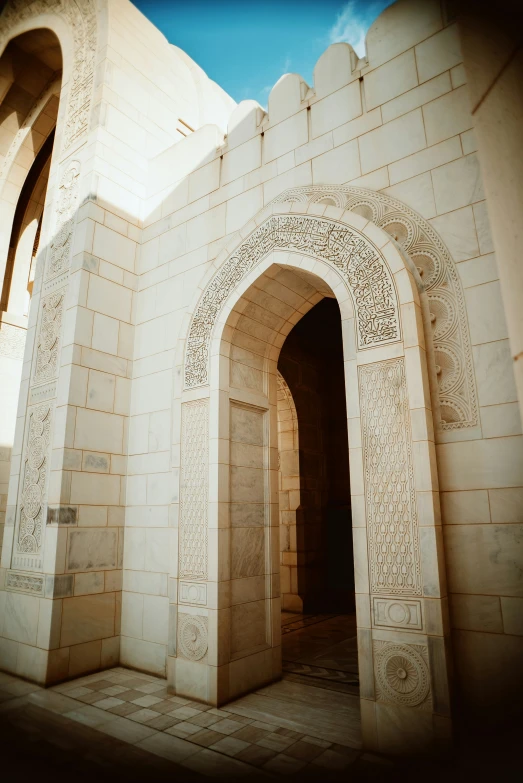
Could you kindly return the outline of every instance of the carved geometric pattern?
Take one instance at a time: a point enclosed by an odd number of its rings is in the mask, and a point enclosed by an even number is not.
[[[29,417],[29,431],[26,449],[23,480],[20,504],[20,514],[17,545],[17,552],[36,555],[41,550],[44,519],[44,504],[46,480],[48,469],[47,451],[50,443],[51,417],[51,407],[47,404],[33,408]]]
[[[207,585],[203,583],[185,582],[179,581],[179,599],[180,603],[186,603],[205,606],[207,603]]]
[[[70,82],[70,91],[66,111],[63,147],[63,153],[76,141],[87,133],[93,89],[95,55],[96,51],[96,0],[24,0],[10,0],[4,9],[0,23],[3,34],[0,38],[0,52],[4,47],[5,41],[16,24],[42,14],[57,14],[62,20],[66,19],[69,24],[73,40],[73,64]]]
[[[74,229],[74,215],[78,197],[78,190],[80,170],[80,165],[78,161],[72,160],[67,166],[62,175],[58,192],[56,212],[56,222],[54,236],[51,242],[51,250],[46,277],[47,281],[68,270]]]
[[[43,594],[44,590],[44,576],[32,576],[11,571],[8,570],[6,580],[6,589],[37,594]]]
[[[24,328],[14,326],[10,324],[4,323],[0,325],[0,356],[16,359],[23,359],[27,330]]]
[[[427,648],[425,646],[382,641],[374,641],[374,664],[377,695],[378,700],[387,701],[410,707],[431,708],[430,685],[430,679]]]
[[[430,324],[424,324],[428,335],[432,332],[440,405],[439,429],[446,431],[476,426],[478,422],[478,406],[466,307],[460,278],[450,253],[433,227],[417,213],[397,199],[382,193],[355,187],[306,186],[287,191],[275,199],[274,203],[291,202],[324,204],[355,212],[388,232],[404,249],[418,270],[427,295],[430,312]]]
[[[65,290],[49,295],[43,302],[40,327],[37,346],[36,362],[33,383],[36,384],[48,381],[56,374],[58,367],[59,341],[62,319]]]
[[[197,661],[202,659],[207,652],[208,646],[208,639],[207,618],[198,615],[180,614],[179,615],[178,638],[178,645],[180,653],[188,660]]]
[[[422,595],[418,526],[411,445],[410,419],[407,394],[404,359],[400,358],[358,367],[366,509],[371,593],[395,595]]]
[[[423,626],[421,604],[421,600],[400,600],[397,598],[391,599],[373,596],[373,621],[375,626],[380,627],[405,628],[412,630],[421,630]]]
[[[180,485],[179,556],[179,578],[198,579],[207,579],[208,513],[208,470],[209,460],[208,421],[209,411],[207,398],[182,404],[181,474]]]
[[[221,307],[234,288],[269,253],[277,249],[293,250],[328,262],[342,274],[352,294],[356,312],[358,344],[359,350],[400,340],[397,299],[392,277],[380,253],[370,241],[351,228],[333,220],[304,215],[282,215],[270,217],[248,237],[222,265],[207,287],[192,318],[187,345],[185,368],[185,386],[189,388],[205,384],[208,378],[209,345],[212,331]]]

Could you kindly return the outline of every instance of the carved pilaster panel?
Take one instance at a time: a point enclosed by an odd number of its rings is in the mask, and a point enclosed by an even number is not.
[[[52,408],[49,404],[43,404],[28,411],[28,435],[25,448],[22,479],[19,502],[15,553],[13,557],[13,566],[41,568],[41,556],[45,518],[45,506],[46,488],[49,469],[48,454],[50,441]]]
[[[179,577],[185,579],[206,579],[208,570],[208,497],[209,467],[209,406],[207,398],[182,404],[181,480],[180,495],[179,547]]]
[[[395,595],[421,595],[422,591],[418,525],[411,443],[411,433],[404,360],[396,359],[360,366],[358,370],[361,418],[364,478],[371,593]]]

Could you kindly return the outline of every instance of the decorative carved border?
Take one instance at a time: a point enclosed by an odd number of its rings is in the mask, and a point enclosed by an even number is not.
[[[450,253],[433,227],[417,213],[397,199],[385,194],[357,187],[322,186],[306,186],[285,191],[271,203],[298,202],[306,205],[312,203],[326,204],[353,211],[387,231],[404,249],[417,267],[425,287],[430,307],[431,323],[425,325],[427,334],[432,333],[439,391],[441,421],[437,424],[442,431],[449,431],[476,426],[478,422],[478,403],[465,301],[460,278]]]
[[[382,256],[370,240],[351,227],[334,220],[310,215],[273,215],[254,231],[229,257],[220,267],[208,285],[192,318],[188,336],[185,363],[185,388],[193,388],[208,383],[209,346],[213,329],[220,311],[229,295],[243,278],[273,250],[293,250],[326,261],[342,275],[352,295],[356,313],[358,350],[394,342],[400,339],[400,325],[396,292],[392,276]]]
[[[67,104],[62,152],[66,152],[73,144],[87,134],[93,91],[97,28],[95,0],[22,0],[10,0],[4,9],[1,17],[0,24],[3,34],[0,38],[0,51],[3,49],[12,29],[18,24],[41,14],[56,14],[67,21],[71,29],[74,45],[70,90]]]

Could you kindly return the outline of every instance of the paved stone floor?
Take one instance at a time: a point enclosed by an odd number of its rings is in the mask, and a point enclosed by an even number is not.
[[[361,746],[355,651],[355,625],[352,617],[329,615],[296,616],[286,613],[283,617],[285,674],[282,680],[230,703],[223,709],[216,709],[168,693],[165,680],[119,667],[80,678],[46,690],[4,674],[0,674],[0,711],[12,726],[29,732],[34,741],[46,741],[49,732],[71,751],[85,743],[89,749],[83,761],[102,765],[120,765],[130,744],[136,772],[145,763],[147,754],[183,768],[182,780],[190,779],[186,775],[224,777],[277,777],[288,774],[310,779],[325,779],[342,775],[353,765],[360,769],[384,762],[360,751]]]
[[[429,764],[419,759],[394,761],[360,751],[361,747],[354,617],[343,615],[320,615],[298,616],[285,613],[282,618],[284,675],[283,679],[218,709],[168,694],[165,680],[119,667],[90,675],[47,689],[0,672],[0,761],[6,778],[11,770],[19,780],[72,778],[77,783],[124,779],[131,781],[154,780],[203,781],[207,779],[276,779],[286,776],[300,780],[351,781],[431,780],[506,779],[502,762],[488,754],[493,742],[478,751],[473,745],[463,746],[458,755]],[[519,752],[511,756],[519,764]],[[505,751],[511,745],[504,740]]]

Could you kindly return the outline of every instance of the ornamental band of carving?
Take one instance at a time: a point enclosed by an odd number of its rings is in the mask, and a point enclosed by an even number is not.
[[[9,0],[3,12],[0,22],[0,28],[5,33],[0,38],[0,52],[4,48],[5,38],[17,24],[33,18],[41,14],[56,14],[68,22],[74,42],[72,70],[70,81],[71,85],[67,103],[63,143],[63,152],[67,151],[73,144],[87,134],[92,99],[96,45],[96,6],[94,0],[71,0],[67,2],[60,0]]]
[[[44,504],[48,462],[47,454],[50,441],[51,419],[51,407],[47,404],[35,407],[29,414],[29,429],[25,457],[22,488],[20,502],[20,512],[17,542],[17,552],[26,554],[35,555],[41,552],[44,521]]]
[[[56,277],[69,269],[69,265],[75,221],[75,215],[78,196],[80,165],[78,161],[74,160],[67,165],[62,175],[58,192],[54,235],[51,244],[50,256],[46,273],[46,281]]]
[[[394,595],[422,595],[417,512],[411,446],[410,417],[408,403],[404,359],[400,358],[358,367],[366,509],[371,593]]]
[[[6,580],[6,589],[40,595],[44,592],[44,576],[33,576],[10,571],[8,570]]]
[[[270,217],[250,235],[222,265],[205,290],[191,322],[187,344],[185,367],[185,387],[191,388],[208,383],[209,346],[212,332],[221,308],[229,295],[243,278],[264,258],[275,249],[293,250],[328,262],[341,274],[351,291],[356,312],[358,349],[364,349],[400,340],[400,331],[396,293],[390,272],[381,255],[372,243],[353,229],[333,220],[301,215],[281,215]]]
[[[436,423],[440,430],[447,431],[476,426],[478,422],[478,404],[464,294],[457,269],[447,248],[433,227],[418,214],[400,201],[386,194],[354,187],[305,186],[287,191],[275,199],[274,203],[292,202],[324,204],[355,212],[385,230],[403,247],[418,270],[427,295],[430,312],[430,323],[425,324],[426,335],[432,334],[440,405],[440,422]]]
[[[42,304],[40,327],[37,343],[36,361],[33,380],[33,384],[46,383],[56,375],[58,368],[59,347],[65,291],[63,290],[47,297]]]
[[[209,458],[208,425],[209,410],[207,398],[182,404],[182,432],[180,492],[179,549],[179,575],[181,579],[207,579],[208,508],[208,472]]]

